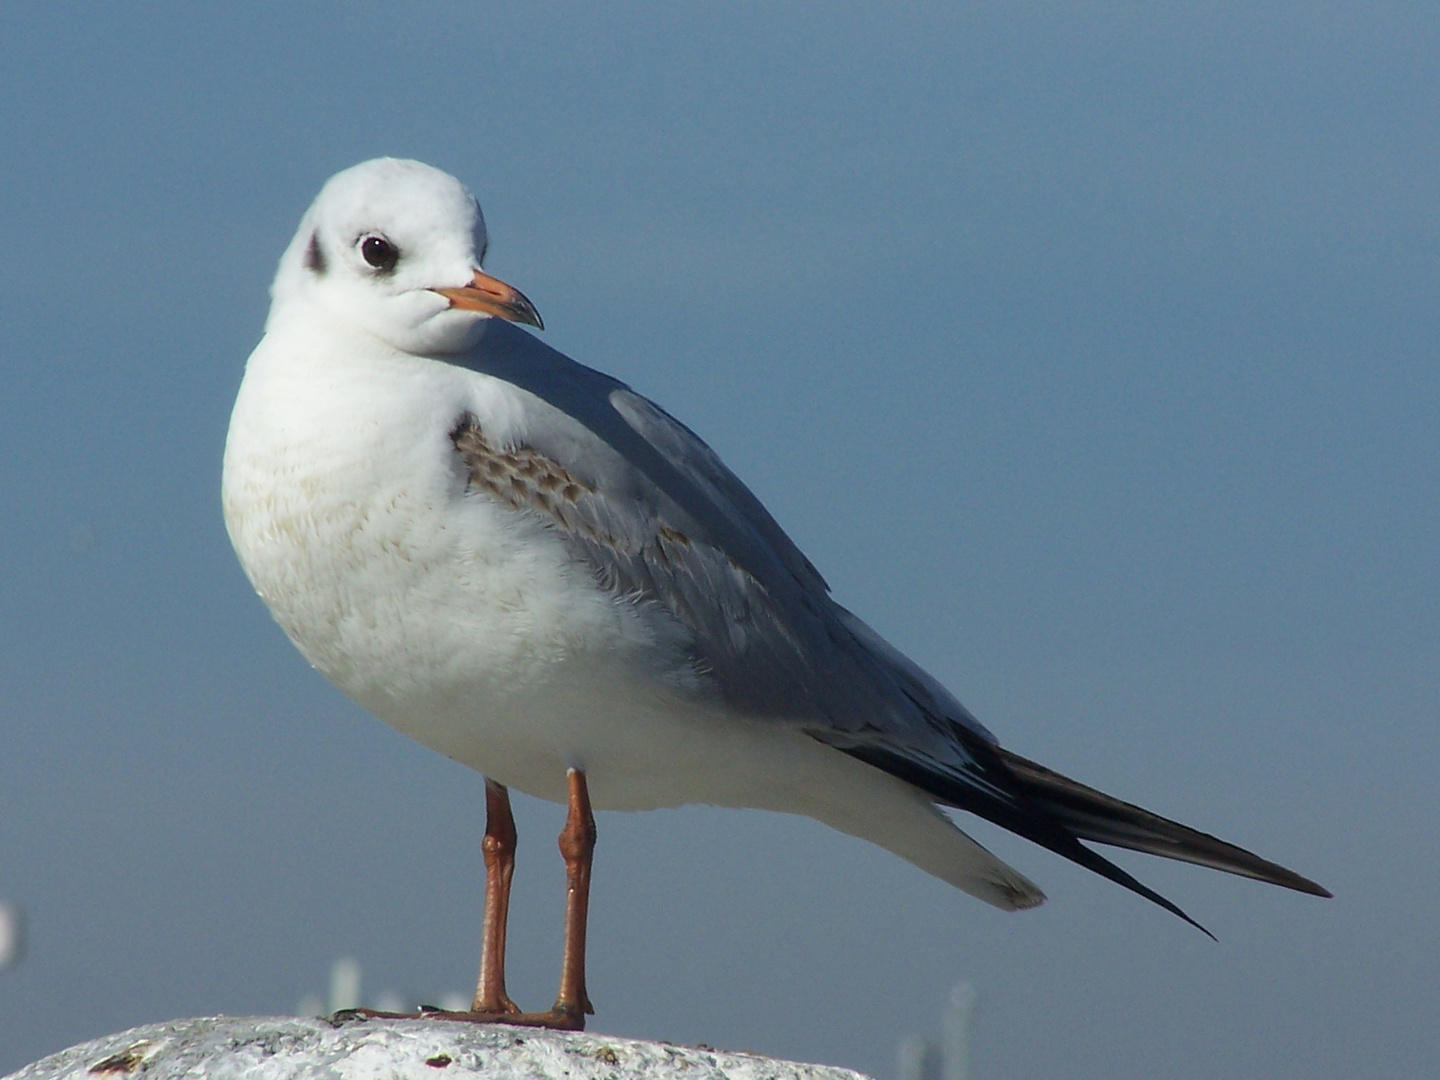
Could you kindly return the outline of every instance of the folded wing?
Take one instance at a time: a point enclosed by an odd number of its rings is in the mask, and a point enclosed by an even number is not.
[[[1196,925],[1182,910],[1080,842],[1086,840],[1186,861],[1321,896],[1330,895],[1315,883],[1251,853],[1086,786],[1006,750],[945,688],[829,596],[826,582],[749,490],[696,434],[617,380],[578,364],[508,323],[493,321],[474,351],[454,361],[511,383],[536,398],[528,431],[522,445],[499,445],[471,416],[459,417],[452,438],[475,487],[554,527],[605,588],[636,603],[655,605],[682,628],[696,663],[730,707],[743,714],[793,724],[819,740],[922,789],[938,804],[977,814],[1108,878]]]

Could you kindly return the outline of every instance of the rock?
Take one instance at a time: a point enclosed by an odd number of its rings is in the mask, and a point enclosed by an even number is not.
[[[20,1070],[4,1080],[207,1080],[290,1080],[473,1080],[622,1080],[636,1076],[652,1080],[868,1080],[860,1074],[834,1067],[791,1063],[755,1055],[604,1036],[418,1018],[402,1020],[211,1017],[148,1025],[71,1047]]]

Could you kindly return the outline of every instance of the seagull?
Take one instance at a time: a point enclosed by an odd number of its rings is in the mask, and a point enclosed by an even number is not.
[[[1045,899],[1039,888],[964,833],[946,811],[963,811],[995,823],[1131,890],[1198,927],[1182,910],[1081,841],[1187,861],[1323,897],[1318,884],[1240,848],[1100,792],[1008,750],[947,689],[832,598],[825,580],[757,499],[693,431],[618,380],[573,361],[520,327],[544,328],[525,295],[481,269],[489,239],[478,202],[455,177],[416,161],[382,158],[340,172],[325,184],[280,260],[264,335],[248,361],[229,426],[221,487],[226,528],[251,583],[302,655],[352,700],[401,732],[484,775],[486,796],[485,898],[480,975],[471,1010],[444,1016],[578,1030],[593,1011],[584,986],[586,925],[596,809],[632,810],[702,804],[802,814],[882,847],[968,894],[1004,910],[1030,909]],[[568,877],[560,993],[550,1011],[523,1013],[505,991],[506,926],[516,838],[509,789],[568,805],[559,844]]]

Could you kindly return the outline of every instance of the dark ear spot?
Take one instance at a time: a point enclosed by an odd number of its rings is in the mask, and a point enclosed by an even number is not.
[[[318,230],[312,233],[306,252],[304,260],[305,266],[317,276],[322,276],[326,271],[326,261],[318,240]]]

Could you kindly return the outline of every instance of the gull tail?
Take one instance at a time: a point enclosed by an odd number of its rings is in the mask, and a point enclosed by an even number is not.
[[[998,746],[996,751],[1007,769],[1019,782],[1027,797],[1079,838],[1216,869],[1328,899],[1333,894],[1315,882],[1237,846],[1165,818],[1087,786]]]
[[[1332,895],[1316,883],[1238,847],[1105,794],[994,745],[970,740],[967,749],[974,755],[985,782],[981,783],[872,745],[845,747],[846,752],[918,787],[941,804],[973,813],[1048,849],[1146,898],[1213,938],[1213,934],[1174,903],[1079,841],[1088,840],[1206,866],[1323,897]]]

